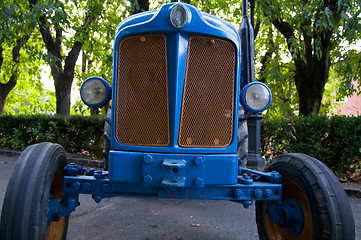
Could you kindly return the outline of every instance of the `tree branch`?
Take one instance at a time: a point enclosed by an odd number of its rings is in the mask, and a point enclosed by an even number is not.
[[[74,69],[76,64],[77,59],[84,43],[85,39],[88,38],[89,33],[91,24],[95,21],[100,14],[102,10],[102,3],[98,4],[90,7],[90,9],[87,13],[83,24],[76,32],[75,35],[75,39],[78,39],[74,42],[73,46],[65,60],[64,71],[67,74],[74,73]]]
[[[312,64],[313,54],[312,48],[313,50],[312,43],[312,37],[308,36],[307,30],[303,30],[304,45],[305,53],[306,62],[309,64]]]
[[[46,48],[47,49],[49,53],[58,58],[61,59],[60,51],[60,47],[59,42],[55,42],[51,34],[51,32],[49,26],[50,25],[47,21],[45,17],[45,15],[42,15],[39,20],[39,30],[42,35]],[[59,30],[60,29],[56,29],[56,32],[58,38]]]
[[[1,70],[4,58],[3,57],[3,48],[1,44],[0,46],[0,72],[1,74]]]

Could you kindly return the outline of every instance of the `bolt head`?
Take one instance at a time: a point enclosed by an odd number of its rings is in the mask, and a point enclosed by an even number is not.
[[[91,187],[90,183],[84,183],[81,188],[82,188],[83,191],[90,191]]]
[[[104,184],[102,187],[103,192],[110,192],[111,190],[111,186],[108,184]]]
[[[196,157],[194,161],[197,166],[201,166],[203,163],[203,158],[201,157]]]
[[[144,183],[148,183],[147,184],[152,182],[152,176],[148,175],[144,176]]]
[[[268,198],[272,196],[272,190],[268,189],[267,188],[264,192],[265,197]]]
[[[72,190],[76,191],[80,190],[81,186],[82,185],[78,182],[74,182],[74,184],[73,182],[71,186]]]
[[[145,164],[149,164],[153,162],[153,159],[151,155],[148,155],[144,156],[144,162]]]
[[[261,198],[263,195],[263,191],[260,189],[256,189],[254,192],[256,198]]]
[[[202,186],[203,182],[201,178],[196,178],[194,181],[195,185],[198,186]]]

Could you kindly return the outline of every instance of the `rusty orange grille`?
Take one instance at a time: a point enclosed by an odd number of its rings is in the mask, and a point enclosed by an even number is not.
[[[126,38],[119,44],[118,70],[116,112],[116,137],[119,142],[123,144],[134,145],[165,146],[169,144],[169,131],[168,98],[167,62],[166,51],[166,39],[164,35],[146,35]]]
[[[232,142],[233,123],[235,68],[235,49],[231,43],[223,40],[194,36],[189,39],[187,66],[183,96],[182,110],[180,126],[179,145],[183,147],[226,147]]]

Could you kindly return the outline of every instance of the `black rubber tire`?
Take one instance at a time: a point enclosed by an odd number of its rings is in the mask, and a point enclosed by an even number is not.
[[[111,132],[111,114],[112,116],[111,110],[111,106],[109,106],[106,116],[104,125],[103,142],[103,156],[104,170],[108,171],[108,165],[110,146],[111,138],[110,140]]]
[[[0,230],[0,239],[4,240],[17,239],[37,240],[40,239],[66,239],[68,223],[68,217],[62,217],[59,222],[53,222],[46,230],[47,222],[48,202],[51,192],[56,199],[61,199],[64,175],[63,170],[67,163],[67,159],[63,147],[57,144],[47,143],[42,143],[28,146],[21,154],[16,163],[5,194],[1,217]]]
[[[243,120],[238,122],[238,136],[237,153],[240,160],[242,160],[242,166],[246,166],[247,165],[248,147],[248,131],[247,120]],[[243,107],[240,103],[239,105],[239,115],[243,115],[245,112]]]
[[[301,240],[310,239],[323,239],[351,240],[355,239],[355,226],[351,207],[347,196],[342,186],[336,177],[327,166],[318,160],[305,154],[294,153],[280,156],[276,158],[266,167],[265,171],[278,171],[282,176],[283,193],[282,194],[283,201],[288,198],[294,198],[302,207],[305,219],[303,228],[299,234],[295,235],[291,235],[283,228],[277,224],[274,224],[270,221],[266,212],[266,202],[262,201],[256,202],[256,219],[259,235],[259,239],[297,239]]]

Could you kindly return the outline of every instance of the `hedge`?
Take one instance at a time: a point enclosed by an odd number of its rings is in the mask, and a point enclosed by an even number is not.
[[[275,156],[288,152],[298,152],[308,154],[321,160],[339,176],[349,173],[352,173],[360,170],[361,156],[361,117],[355,117],[335,116],[331,117],[323,116],[316,116],[312,117],[298,117],[291,120],[286,119],[269,121],[262,121],[262,128],[261,151],[268,161]],[[70,153],[89,155],[101,159],[102,151],[102,140],[104,121],[104,116],[93,116],[89,117],[75,116],[50,116],[46,115],[24,116],[0,115],[0,147],[21,150],[32,144],[47,141],[61,144]]]
[[[286,119],[269,121],[263,121],[262,126],[262,133],[261,151],[268,161],[273,157],[288,152],[296,152],[308,154],[320,160],[333,170],[336,175],[340,176],[344,174],[355,172],[360,170],[361,160],[361,117],[357,117],[335,116],[331,117],[323,116],[315,116],[311,117],[299,117],[290,121]]]
[[[77,154],[90,155],[100,159],[102,155],[102,140],[104,121],[104,116],[98,116],[85,117],[79,116],[60,116],[38,115],[20,115],[16,116],[8,115],[0,115],[0,147],[21,150],[25,149],[29,145],[46,141],[60,144],[65,148],[67,152]]]

